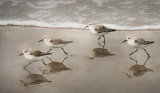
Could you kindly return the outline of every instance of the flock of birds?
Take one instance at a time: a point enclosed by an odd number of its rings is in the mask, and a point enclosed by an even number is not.
[[[68,41],[60,39],[48,37],[49,36],[43,36],[43,38],[38,42],[40,42],[44,41],[45,45],[46,45],[51,48],[46,52],[43,52],[38,50],[28,49],[23,49],[23,52],[18,56],[24,55],[25,58],[31,62],[23,67],[25,67],[25,68],[33,62],[36,62],[41,60],[42,61],[44,65],[49,66],[49,65],[46,64],[43,59],[47,57],[49,59],[52,61],[51,58],[48,57],[48,55],[52,55],[52,53],[50,51],[54,48],[61,48],[63,52],[67,55],[70,55],[64,50],[64,46],[66,46],[66,45],[71,43],[74,41]],[[135,48],[136,50],[129,54],[130,55],[131,55],[138,51],[138,49],[143,49],[146,53],[148,55],[148,59],[150,57],[149,53],[146,51],[145,47],[150,44],[154,43],[154,41],[147,41],[142,38],[132,38],[129,36],[127,36],[126,41],[125,39],[122,43],[126,42],[131,46]],[[94,34],[98,35],[99,36],[98,40],[100,40],[102,36],[104,39],[104,47],[105,45],[105,34],[107,34],[111,32],[115,32],[116,31],[115,29],[111,29],[103,25],[99,25],[92,23],[91,23],[85,27],[85,28],[89,27],[90,31]],[[133,71],[132,73],[128,72],[130,73],[123,73],[125,74],[129,77],[133,77]],[[103,51],[105,55],[107,53],[109,52],[106,50],[99,49],[97,48],[98,51]],[[51,62],[52,65],[59,64],[63,64],[63,62],[61,63],[58,62],[54,63],[56,62],[53,63]],[[135,66],[140,66],[136,63],[136,64],[133,68],[132,66],[131,69],[135,68]],[[152,69],[144,68],[146,70],[142,70],[145,71],[150,70]],[[56,66],[51,66],[49,67],[51,68]],[[96,52],[96,49],[92,50]],[[43,71],[47,73],[47,70]],[[141,67],[137,67],[139,68],[143,67],[140,65]],[[65,67],[68,69],[70,68]],[[144,63],[143,68],[144,66],[145,68],[144,64],[145,65]],[[99,54],[98,56],[100,56]]]

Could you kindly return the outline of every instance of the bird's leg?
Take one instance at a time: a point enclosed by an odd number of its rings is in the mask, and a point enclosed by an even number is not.
[[[52,59],[47,56],[47,57],[52,63]]]
[[[103,36],[101,36],[97,39],[100,40],[100,38]]]
[[[47,53],[51,51],[52,49],[53,48],[49,49]]]
[[[62,49],[64,53],[68,55],[68,54],[63,48],[62,46],[61,49]]]
[[[145,65],[150,57],[149,55],[148,57],[143,65]]]
[[[128,55],[131,55],[139,50],[137,49],[130,54]]]
[[[130,59],[136,62],[137,65],[137,60],[133,59],[134,58],[129,57]]]
[[[29,64],[30,66],[31,62],[25,66],[23,67],[26,68]]]
[[[147,53],[148,57],[150,57],[149,53],[146,51],[147,50],[143,48],[146,53]]]
[[[46,64],[42,58],[42,61],[45,66]]]
[[[99,47],[100,45],[103,49],[104,47],[104,45],[101,45],[98,41]]]
[[[104,47],[105,45],[105,36],[103,34],[104,42]]]
[[[31,73],[28,69],[24,68],[30,75]]]
[[[63,59],[62,63],[63,65],[63,62],[69,57],[67,57]]]

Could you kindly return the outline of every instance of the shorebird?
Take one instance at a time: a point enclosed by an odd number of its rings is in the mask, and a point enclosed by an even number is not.
[[[136,62],[136,64],[131,66],[128,70],[128,72],[123,74],[127,75],[128,78],[138,77],[139,76],[143,76],[146,72],[153,71],[152,69],[146,67],[145,65],[148,60],[150,57],[148,57],[143,65],[137,64],[137,60],[133,59],[134,58],[129,57],[130,59]]]
[[[109,34],[107,33],[117,31],[115,29],[111,29],[107,27],[106,27],[103,25],[98,25],[94,23],[90,23],[90,24],[85,27],[85,28],[89,27],[90,31],[94,34],[98,35],[100,37],[98,39],[99,41],[102,36],[104,39],[104,45],[105,43],[105,34]]]
[[[74,42],[72,41],[67,41],[60,39],[54,38],[50,38],[46,36],[43,36],[43,39],[38,42],[44,41],[47,46],[51,47],[51,49],[48,50],[48,52],[52,50],[52,48],[60,48],[62,49],[64,53],[68,55],[68,54],[64,49],[63,47],[68,44]]]
[[[138,49],[142,49],[147,53],[148,57],[150,57],[149,53],[148,53],[144,47],[145,47],[150,44],[154,43],[154,41],[146,41],[142,38],[132,38],[129,36],[127,36],[127,39],[123,41],[123,43],[127,41],[128,44],[133,47],[137,49],[136,50],[129,54],[130,55],[131,55],[136,52],[138,51]]]
[[[24,55],[25,58],[30,61],[30,63],[27,65],[23,67],[26,67],[31,64],[31,62],[36,62],[42,60],[44,65],[47,65],[45,64],[43,59],[46,57],[48,58],[47,55],[51,55],[51,53],[48,53],[47,51],[47,53],[39,51],[39,50],[25,49],[23,51],[19,56]]]

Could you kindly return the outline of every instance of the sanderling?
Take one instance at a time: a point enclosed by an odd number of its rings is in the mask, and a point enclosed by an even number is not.
[[[140,76],[145,75],[143,74],[150,71],[154,71],[151,69],[146,67],[145,65],[148,60],[150,57],[148,57],[143,65],[137,64],[137,62],[138,61],[130,57],[130,59],[136,62],[136,64],[134,65],[133,65],[129,68],[127,73],[123,73],[126,75],[127,75],[128,78],[131,78]]]
[[[30,61],[30,63],[27,65],[23,67],[26,67],[31,64],[31,62],[34,62],[42,60],[44,65],[47,65],[45,64],[43,59],[46,57],[48,58],[47,55],[51,55],[51,53],[48,53],[47,51],[47,53],[36,50],[28,49],[24,49],[23,52],[18,56],[24,55],[26,59]]]
[[[138,51],[138,49],[144,49],[144,50],[147,54],[149,58],[150,56],[144,47],[145,47],[150,44],[154,43],[154,41],[146,41],[142,38],[132,38],[128,36],[127,35],[127,39],[123,41],[123,43],[127,41],[129,45],[134,47],[135,48],[137,49],[131,53],[130,55],[131,55],[136,52]]]
[[[107,33],[117,31],[115,29],[111,29],[107,27],[106,27],[103,25],[98,25],[94,23],[90,23],[90,24],[85,27],[85,28],[89,27],[90,31],[93,33],[98,35],[100,37],[98,39],[99,41],[102,36],[104,39],[104,45],[105,43],[105,34],[109,34]]]
[[[52,50],[52,48],[60,48],[62,49],[64,53],[68,55],[68,54],[64,49],[63,47],[68,44],[74,42],[72,41],[67,41],[60,39],[52,38],[46,37],[48,36],[43,36],[43,39],[38,42],[44,41],[47,46],[51,47],[51,49],[48,50],[48,52]]]

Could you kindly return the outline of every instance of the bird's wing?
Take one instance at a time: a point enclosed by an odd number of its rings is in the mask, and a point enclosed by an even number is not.
[[[140,45],[141,45],[145,44],[145,40],[142,38],[138,38],[135,40],[135,44],[136,43]]]
[[[95,28],[95,30],[99,33],[107,32],[108,29],[109,28],[102,25],[96,25]]]
[[[50,42],[52,42],[54,44],[62,44],[66,42],[67,41],[65,41],[61,39],[51,39]]]
[[[30,52],[30,55],[37,56],[43,56],[47,54],[37,50],[35,51]]]

